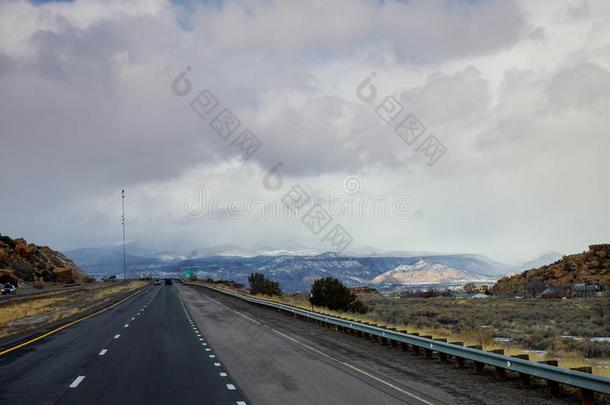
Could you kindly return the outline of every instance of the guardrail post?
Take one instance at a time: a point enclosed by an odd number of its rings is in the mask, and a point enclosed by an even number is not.
[[[393,339],[389,339],[390,344],[392,348],[397,348],[399,342]],[[393,331],[398,332],[398,330],[399,329],[391,327],[393,328],[388,328]]]
[[[581,404],[584,405],[594,405],[595,403],[595,397],[594,392],[589,390],[583,389],[581,389]]]
[[[427,359],[432,359],[433,355],[433,351],[427,348],[424,348],[424,352],[426,360]],[[432,336],[430,335],[425,335],[421,337],[428,339],[432,339]]]
[[[495,376],[496,380],[501,381],[507,380],[506,379],[506,372],[505,368],[496,366],[495,368],[494,366],[495,372]],[[504,350],[502,349],[496,349],[488,351],[490,352],[502,355],[504,355]]]
[[[484,372],[485,365],[481,362],[473,361],[474,370],[475,374],[483,374]],[[469,345],[468,348],[470,348],[478,350],[482,350],[482,346],[480,345]]]
[[[439,357],[440,361],[444,363],[448,363],[448,359],[447,354],[440,352],[438,352]],[[434,340],[447,343],[447,339],[445,338],[438,338]]]
[[[524,374],[522,373],[518,373],[520,385],[522,388],[526,388],[530,386],[531,384],[531,379],[530,375]],[[529,355],[527,354],[518,354],[516,355],[510,356],[513,357],[529,361]]]
[[[595,395],[593,391],[581,388],[580,390],[581,394],[581,404],[584,405],[591,405],[595,404]],[[583,372],[587,373],[592,374],[592,367],[586,366],[582,366],[584,367],[569,368],[572,370]]]
[[[371,334],[373,333],[363,332],[365,338],[369,340],[371,342],[375,342],[375,335]],[[364,324],[369,326],[372,325],[370,322],[366,322],[365,320]]]
[[[458,368],[463,368],[465,367],[465,363],[464,358],[463,358],[456,356],[454,357],[455,361],[455,367]],[[462,342],[448,342],[451,344],[459,346],[464,346],[464,343]]]
[[[554,381],[546,380],[546,396],[549,398],[555,398],[560,396],[560,387],[558,382]],[[556,360],[547,360],[545,361],[540,361],[540,363],[548,364],[549,365],[554,366],[558,366],[558,361]]]

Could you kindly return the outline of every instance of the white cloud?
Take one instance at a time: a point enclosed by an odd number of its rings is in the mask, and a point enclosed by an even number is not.
[[[605,1],[531,2],[372,1],[356,0],[348,5],[330,1],[229,1],[217,6],[195,4],[187,8],[164,1],[109,1],[80,0],[36,6],[26,1],[0,2],[0,142],[0,211],[12,213],[0,220],[1,231],[64,247],[110,242],[118,235],[118,191],[128,188],[131,235],[143,243],[161,245],[173,241],[197,244],[246,243],[275,235],[276,239],[319,243],[297,220],[196,222],[183,217],[183,200],[203,184],[221,193],[261,194],[261,177],[280,160],[287,185],[302,184],[313,190],[340,190],[343,177],[350,172],[362,176],[370,192],[408,194],[423,213],[422,220],[400,221],[345,220],[357,244],[384,248],[482,252],[506,258],[531,255],[547,250],[577,251],[590,242],[602,242],[610,223],[602,204],[610,195],[604,176],[608,171],[608,113],[610,90],[610,7]],[[236,164],[237,150],[214,134],[189,106],[189,100],[206,87],[263,141],[263,147],[245,164]],[[387,95],[393,95],[447,146],[447,153],[431,168],[416,147],[407,145],[374,112],[375,106]],[[194,92],[182,99],[172,93],[169,82],[188,65]],[[378,99],[367,105],[356,98],[356,87],[374,71]]]

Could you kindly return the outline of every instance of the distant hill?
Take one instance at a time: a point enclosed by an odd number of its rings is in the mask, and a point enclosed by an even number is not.
[[[410,265],[402,264],[391,270],[377,276],[372,279],[372,284],[380,284],[392,286],[410,286],[421,285],[444,284],[464,284],[468,282],[487,282],[496,280],[490,277],[455,268],[444,264],[429,262],[423,259],[419,259],[415,264]]]
[[[446,278],[428,272],[427,279],[436,281],[429,283],[436,286],[460,284],[472,281],[472,279],[494,281],[504,274],[505,266],[496,267],[495,262],[481,256],[471,255],[439,255],[419,257],[362,257],[338,255],[330,252],[317,255],[305,256],[259,256],[247,258],[241,257],[207,257],[188,260],[179,263],[179,268],[189,268],[197,272],[200,277],[208,277],[216,279],[228,279],[247,284],[247,275],[254,271],[260,272],[280,282],[283,289],[287,291],[307,291],[315,279],[329,276],[337,278],[349,287],[369,285],[378,288],[391,288],[391,283],[374,283],[375,277],[395,269],[400,266],[413,266],[420,261],[436,264],[435,268],[446,268],[448,276],[451,268],[459,272]],[[423,286],[427,274],[422,274],[421,283],[413,283]]]
[[[307,291],[315,279],[328,276],[336,277],[350,287],[371,286],[381,289],[391,288],[389,283],[373,283],[374,278],[402,266],[414,266],[420,259],[439,268],[446,265],[446,277],[434,272],[417,274],[422,282],[413,282],[420,288],[441,288],[449,286],[458,286],[469,281],[493,282],[499,278],[524,268],[517,265],[508,265],[478,254],[448,254],[424,252],[391,252],[385,255],[380,251],[373,255],[356,255],[316,252],[304,246],[275,247],[261,246],[256,249],[246,249],[233,245],[224,245],[192,249],[188,248],[178,252],[153,250],[133,243],[127,245],[127,277],[136,277],[142,273],[149,273],[161,278],[189,269],[202,278],[225,279],[247,284],[247,276],[252,272],[260,272],[280,282],[284,291]],[[98,278],[105,274],[114,274],[121,278],[123,273],[123,254],[121,245],[81,249],[65,252],[87,273]]]
[[[551,264],[528,270],[516,275],[500,279],[491,291],[495,294],[500,295],[529,295],[530,290],[535,289],[539,290],[545,287],[567,286],[579,283],[597,283],[603,285],[610,285],[610,244],[589,245],[589,250],[582,253],[565,256],[561,259]]]
[[[64,284],[87,281],[87,276],[73,261],[62,254],[46,246],[39,246],[29,243],[23,238],[12,239],[11,237],[0,235],[0,282],[9,282],[14,283],[32,282],[38,279],[48,283],[59,283]]]
[[[522,271],[538,268],[555,262],[565,256],[561,253],[557,252],[546,252],[537,258],[526,262],[519,266],[519,270]]]

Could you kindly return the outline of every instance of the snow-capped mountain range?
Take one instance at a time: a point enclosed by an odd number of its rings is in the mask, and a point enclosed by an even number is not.
[[[306,291],[315,279],[327,276],[337,277],[350,287],[368,285],[380,289],[431,286],[459,285],[468,282],[492,282],[507,274],[521,270],[523,265],[510,265],[498,262],[481,255],[469,254],[441,254],[425,252],[392,252],[385,255],[380,250],[371,255],[338,255],[332,252],[320,253],[312,249],[295,246],[288,249],[274,249],[262,247],[258,250],[250,250],[230,245],[198,249],[185,252],[157,251],[129,243],[127,250],[128,276],[135,277],[144,272],[159,276],[172,275],[188,270],[203,278],[234,280],[246,284],[248,275],[253,272],[261,272],[277,280],[285,291]],[[81,249],[65,252],[85,271],[97,277],[106,274],[122,274],[123,259],[121,246]],[[552,261],[553,255],[546,257]]]

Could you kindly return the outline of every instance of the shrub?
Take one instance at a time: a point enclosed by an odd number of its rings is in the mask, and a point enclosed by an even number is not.
[[[348,288],[337,279],[332,277],[326,277],[315,281],[311,287],[310,302],[314,305],[323,306],[333,310],[340,310],[347,311],[356,298]]]
[[[368,311],[368,308],[362,301],[356,300],[351,303],[349,307],[349,311],[353,313],[364,314]]]
[[[261,273],[252,273],[248,276],[248,280],[250,285],[250,293],[254,294],[277,295],[281,295],[282,293],[278,282],[272,280]]]
[[[3,235],[0,234],[0,241],[4,242],[5,243],[12,249],[14,249],[16,244],[16,242],[11,238],[9,236]]]
[[[44,287],[44,283],[41,278],[37,278],[32,284],[34,288],[38,289],[42,289]]]

